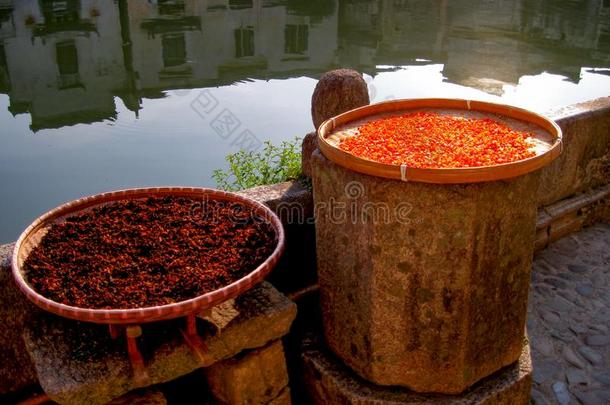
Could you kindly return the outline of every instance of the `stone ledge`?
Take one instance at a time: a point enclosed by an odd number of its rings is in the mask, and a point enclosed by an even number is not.
[[[185,320],[161,322],[143,326],[144,332],[138,343],[145,359],[145,368],[148,378],[145,385],[152,385],[172,380],[200,368],[231,357],[246,349],[256,349],[287,334],[296,313],[296,305],[266,282],[235,299],[215,307],[209,319],[214,327],[208,323],[200,323],[200,333],[207,351],[203,359],[198,359],[184,342],[179,330]],[[125,351],[125,343],[123,339],[111,340],[106,325],[86,324],[41,313],[25,325],[24,340],[38,373],[40,384],[50,398],[61,404],[103,404],[128,392],[134,388],[131,365]]]
[[[15,245],[15,243],[9,243],[11,244],[0,245],[0,268],[4,269],[5,268],[10,268],[11,260],[12,253]]]
[[[553,118],[562,129],[564,146],[563,153],[549,165],[543,168],[541,172],[541,181],[537,191],[539,205],[548,205],[569,197],[577,193],[608,184],[608,173],[610,173],[610,96],[547,111],[547,115]]]
[[[545,207],[539,209],[536,227],[536,235],[535,250],[539,250],[545,247],[550,243],[555,241],[572,233],[577,232],[585,225],[590,225],[604,218],[610,218],[610,185],[606,185],[577,195],[560,201]]]
[[[610,97],[601,97],[601,98],[565,106],[552,108],[546,112],[547,116],[556,121],[562,122],[566,122],[580,119],[590,117],[600,116],[608,113],[610,109]]]
[[[237,192],[239,194],[256,200],[265,204],[278,215],[284,224],[303,224],[307,218],[313,217],[313,200],[311,191],[304,186],[298,181],[289,181],[281,183],[256,187]],[[301,218],[295,218],[296,213],[295,209],[299,210],[298,214]],[[299,221],[294,219],[300,219]]]
[[[582,208],[593,204],[601,200],[610,196],[610,184],[573,197],[565,199],[543,208],[550,216],[552,220],[556,219],[567,214],[575,212]]]
[[[338,403],[348,405],[398,405],[402,404],[419,405],[432,405],[436,404],[451,405],[463,404],[480,405],[524,405],[529,404],[532,381],[532,369],[529,344],[525,344],[519,362],[509,366],[476,384],[461,395],[452,396],[431,394],[419,394],[402,388],[377,386],[365,381],[356,375],[319,344],[319,340],[306,338],[301,355],[304,365],[304,377],[311,403],[317,404]],[[437,378],[443,378],[440,374]]]
[[[21,292],[14,281],[10,264],[14,244],[0,245],[0,321],[2,325],[0,329],[0,395],[19,391],[33,385],[37,384],[37,376],[30,358],[24,346],[22,338],[23,324],[30,315],[39,311],[34,305],[29,302]]]

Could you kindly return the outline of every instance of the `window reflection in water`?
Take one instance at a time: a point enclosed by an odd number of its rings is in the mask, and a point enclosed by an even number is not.
[[[379,73],[378,66],[400,66],[418,64],[423,59],[443,66],[442,75],[449,81],[500,95],[506,84],[516,84],[522,76],[549,71],[579,82],[582,66],[603,67],[610,65],[610,8],[605,0],[586,0],[577,4],[569,0],[441,0],[432,3],[426,0],[162,0],[148,2],[120,0],[105,2],[90,0],[41,0],[30,2],[3,0],[0,4],[0,91],[9,94],[11,111],[32,113],[32,130],[79,123],[81,110],[98,112],[97,117],[116,116],[115,97],[119,97],[128,108],[137,113],[144,98],[164,97],[164,90],[227,85],[248,78],[281,78],[305,75],[316,76],[322,72],[339,66],[352,67],[372,75]],[[32,89],[27,83],[41,83]]]
[[[308,51],[308,43],[309,29],[308,25],[301,24],[301,25],[289,24],[285,26],[285,45],[284,49],[285,53],[292,54],[302,54]]]
[[[249,56],[254,56],[254,31],[252,27],[247,27],[234,30],[235,44],[235,57],[239,58]]]
[[[229,0],[229,8],[232,9],[238,10],[239,9],[243,9],[252,8],[253,6],[253,0]]]
[[[56,42],[56,57],[59,74],[59,89],[66,89],[80,86],[79,72],[78,53],[74,40],[67,40],[67,41]]]
[[[186,63],[186,55],[185,38],[183,33],[179,33],[175,34],[171,33],[172,34],[164,34],[162,38],[163,60],[165,67],[170,67],[182,65]]]
[[[185,10],[185,2],[182,0],[158,0],[157,4],[158,10],[159,15],[180,15],[184,14]]]

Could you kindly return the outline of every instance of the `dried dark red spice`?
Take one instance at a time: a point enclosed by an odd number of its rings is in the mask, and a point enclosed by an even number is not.
[[[155,197],[146,199],[121,201],[76,214],[52,226],[39,245],[31,252],[24,265],[27,281],[37,292],[54,301],[83,308],[123,309],[163,305],[190,299],[230,284],[251,272],[272,253],[277,243],[275,232],[271,225],[255,214],[251,209],[240,203],[215,200],[202,202],[182,197]]]

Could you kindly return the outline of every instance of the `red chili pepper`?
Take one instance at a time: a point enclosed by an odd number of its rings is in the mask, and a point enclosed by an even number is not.
[[[359,157],[383,163],[397,165],[405,164],[410,167],[425,168],[450,168],[488,166],[512,162],[535,156],[529,138],[534,137],[530,132],[512,130],[507,125],[488,118],[480,119],[457,117],[431,112],[418,112],[399,116],[369,121],[358,128],[358,135],[342,140],[339,145],[341,149]]]

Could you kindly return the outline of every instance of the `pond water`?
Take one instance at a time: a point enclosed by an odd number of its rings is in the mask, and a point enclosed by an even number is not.
[[[352,67],[364,73],[374,102],[394,98],[438,96],[496,100],[546,112],[549,108],[610,95],[610,0],[337,0],[175,0],[171,1],[43,0],[0,0],[0,243],[15,240],[22,229],[37,216],[63,202],[88,194],[129,187],[164,185],[214,186],[211,171],[225,166],[224,156],[241,148],[255,149],[265,140],[276,142],[311,132],[310,97],[320,73],[338,67]]]

